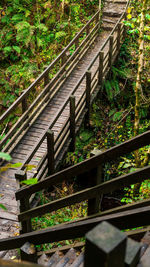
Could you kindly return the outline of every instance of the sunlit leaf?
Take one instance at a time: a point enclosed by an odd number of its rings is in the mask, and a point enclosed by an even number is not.
[[[4,205],[0,203],[0,208],[6,211],[7,209]]]
[[[28,185],[32,185],[37,183],[38,181],[38,179],[36,178],[32,178],[30,179],[21,181],[22,184]]]
[[[132,17],[132,15],[130,14],[126,16],[128,17],[126,18],[131,19]]]
[[[0,152],[0,158],[1,158],[5,160],[10,161],[12,158],[11,157],[8,153]]]

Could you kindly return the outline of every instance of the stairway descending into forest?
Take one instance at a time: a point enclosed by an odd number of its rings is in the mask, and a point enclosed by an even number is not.
[[[45,94],[41,95],[43,100],[38,101],[37,110],[33,108],[31,114],[28,114],[26,99],[21,96],[23,107],[23,116],[26,116],[21,123],[17,125],[11,133],[7,135],[8,144],[4,147],[4,143],[2,139],[0,147],[5,152],[10,152],[12,159],[10,163],[22,163],[21,170],[25,169],[26,164],[34,165],[33,169],[27,173],[27,178],[38,177],[38,179],[44,179],[48,173],[55,171],[48,168],[49,159],[53,156],[54,166],[50,165],[56,168],[67,150],[74,136],[73,131],[77,132],[81,124],[84,117],[88,112],[88,105],[86,90],[89,84],[91,92],[91,98],[89,102],[91,103],[101,87],[102,83],[110,69],[112,64],[119,53],[120,40],[123,36],[124,30],[123,23],[121,27],[121,22],[125,13],[127,2],[123,0],[117,1],[106,1],[103,11],[101,30],[99,33],[99,11],[95,16],[96,22],[92,21],[93,25],[93,33],[90,29],[89,25],[85,28],[87,36],[83,53],[79,54],[75,59],[75,63],[69,73],[67,68],[65,74],[61,73],[57,78],[58,83],[54,91],[49,93],[49,82],[47,73],[41,75],[40,81],[44,76],[46,88]],[[18,231],[18,221],[17,217],[18,209],[17,203],[15,199],[15,191],[19,188],[15,178],[15,173],[18,172],[18,168],[11,168],[2,173],[0,181],[0,201],[7,209],[7,211],[0,210],[0,238],[16,235]],[[70,108],[69,103],[71,94],[75,96],[75,114],[72,112],[72,119],[75,123],[70,132]],[[55,144],[48,150],[49,156],[47,160],[47,151],[48,147],[46,138],[48,129],[52,131],[49,136],[48,140]],[[9,114],[21,101],[16,103],[0,118],[1,123],[6,117],[7,113]],[[76,49],[78,49],[80,39],[75,39]],[[7,254],[3,253],[4,258],[9,258],[11,253]],[[74,104],[74,98],[72,98],[72,107]],[[103,67],[102,72],[99,66]],[[55,85],[55,80],[51,86]],[[2,162],[3,167],[6,163]],[[65,64],[67,57],[63,63]],[[63,78],[59,80],[61,75]],[[91,83],[87,82],[91,79]],[[100,61],[103,57],[103,62]]]

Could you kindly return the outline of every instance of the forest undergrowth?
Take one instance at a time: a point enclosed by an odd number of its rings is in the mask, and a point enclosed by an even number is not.
[[[92,1],[88,0],[85,2],[84,0],[80,1],[69,0],[65,1],[47,0],[42,1],[40,0],[22,0],[24,1],[16,0],[2,0],[0,4],[0,83],[0,116],[21,94],[57,56],[68,43],[72,40],[75,35],[96,12],[98,5],[98,0]],[[15,114],[10,116],[8,123],[10,128],[16,121],[20,115],[21,109],[18,109]],[[37,87],[37,92],[33,92],[37,94],[41,87]],[[51,75],[55,74],[56,70],[54,69]],[[2,130],[0,125],[0,132]]]

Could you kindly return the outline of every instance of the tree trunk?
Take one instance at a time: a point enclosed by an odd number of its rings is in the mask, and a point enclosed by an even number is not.
[[[135,111],[134,130],[134,136],[138,135],[139,133],[140,118],[139,114],[140,106],[141,86],[141,78],[143,70],[144,54],[144,32],[145,14],[147,6],[147,0],[141,0],[142,7],[140,24],[139,33],[139,41],[138,60],[138,68],[136,81],[135,90]],[[135,158],[136,168],[142,167],[141,166],[141,162],[140,157],[138,149],[134,154],[135,154]],[[142,183],[137,183],[134,187],[134,196],[138,196],[141,184]]]

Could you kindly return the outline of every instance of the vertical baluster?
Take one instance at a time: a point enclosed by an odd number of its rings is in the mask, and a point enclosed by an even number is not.
[[[46,73],[44,77],[44,86],[46,86],[48,84],[49,80],[49,73]]]
[[[98,83],[102,88],[103,80],[103,66],[104,56],[104,52],[102,51],[100,51],[99,56],[99,74],[98,79]]]
[[[48,167],[48,175],[50,175],[54,173],[55,171],[54,153],[54,132],[52,130],[48,130],[47,133],[47,151]]]
[[[75,41],[75,48],[76,50],[79,46],[79,41],[78,37]]]
[[[118,24],[117,38],[117,52],[118,54],[120,49],[121,35],[121,23]]]
[[[88,176],[89,177],[88,180],[88,186],[90,187],[98,185],[98,184],[102,183],[102,165],[99,165],[99,166],[91,171],[90,172]],[[95,197],[96,198],[90,199],[88,201],[88,215],[91,215],[99,212],[100,211],[100,207],[102,196],[99,195]],[[93,150],[90,155],[91,157],[94,156],[98,155],[102,153],[102,151],[98,150]]]
[[[90,110],[91,94],[91,75],[92,75],[90,71],[87,71],[86,74],[86,109],[87,111],[85,117],[85,127],[89,127],[90,123]]]
[[[71,138],[70,149],[72,152],[75,151],[75,96],[71,95],[73,96],[70,96],[70,136]]]
[[[87,25],[86,30],[86,35],[88,35],[90,31],[89,25]]]
[[[111,35],[109,41],[109,67],[110,69],[112,65],[112,61],[113,57],[112,59],[113,44],[113,35]]]
[[[20,170],[15,173],[15,176],[17,183],[18,190],[21,186],[21,181],[26,180],[27,178],[27,173],[26,175],[25,171]],[[30,209],[29,201],[29,197],[25,197],[27,198],[21,198],[20,202],[18,206],[19,206],[20,213],[26,211]],[[21,227],[20,234],[26,233],[32,231],[31,219],[27,219],[29,220],[23,221],[21,223]]]
[[[28,109],[27,100],[25,97],[22,101],[22,114]]]
[[[65,63],[66,59],[66,55],[65,52],[62,56],[61,61],[61,65],[62,67]]]

